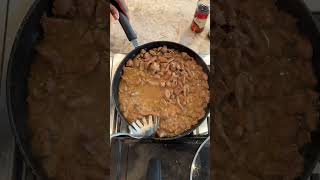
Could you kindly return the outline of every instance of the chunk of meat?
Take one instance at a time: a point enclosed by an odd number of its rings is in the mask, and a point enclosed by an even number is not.
[[[169,89],[165,89],[165,96],[168,100],[169,98],[170,100],[171,94]]]
[[[86,74],[93,71],[96,66],[100,60],[100,56],[97,50],[94,48],[95,46],[93,39],[87,36],[83,36],[83,31],[88,27],[80,23],[76,23],[71,21],[52,18],[43,18],[42,21],[44,28],[46,36],[46,40],[39,43],[36,47],[37,52],[46,60],[52,65],[53,69],[60,73],[72,74],[79,73]],[[61,41],[65,42],[64,43],[64,48],[61,47]]]
[[[54,0],[53,3],[53,13],[57,16],[74,16],[74,15],[76,11],[75,5],[73,0]]]
[[[127,62],[126,66],[129,67],[133,67],[134,64],[132,60],[131,59]]]
[[[88,96],[83,96],[81,97],[73,98],[67,101],[67,107],[72,108],[79,108],[91,105],[92,103],[93,105],[94,99]]]
[[[96,6],[96,1],[94,0],[76,0],[77,8],[79,15],[79,17],[84,18],[91,18],[96,14],[94,14]]]
[[[150,67],[150,68],[152,72],[153,73],[161,71],[160,70],[160,65],[158,63],[154,62],[153,62]]]

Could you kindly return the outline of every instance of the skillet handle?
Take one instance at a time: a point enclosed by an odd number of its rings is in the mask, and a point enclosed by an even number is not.
[[[127,11],[128,11],[127,7],[124,1],[125,0],[111,0],[112,5],[114,5],[117,9],[119,12],[119,21],[129,41],[131,41],[138,38],[130,23],[129,20]]]
[[[121,12],[119,12],[119,21],[129,41],[131,41],[138,38],[137,37],[137,36],[131,25],[127,16],[126,16]]]

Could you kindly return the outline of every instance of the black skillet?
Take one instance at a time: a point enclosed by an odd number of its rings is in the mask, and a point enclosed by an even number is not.
[[[128,122],[128,126],[130,124],[123,115],[120,108],[119,102],[119,98],[118,94],[119,90],[119,84],[123,73],[123,69],[125,66],[128,60],[132,59],[139,54],[142,49],[149,50],[153,48],[157,48],[159,47],[166,46],[169,48],[177,50],[181,52],[185,52],[190,56],[194,58],[198,65],[200,65],[208,76],[209,78],[209,71],[208,67],[201,57],[196,53],[192,50],[180,44],[174,43],[175,42],[161,41],[154,41],[156,42],[152,42],[139,46],[129,53],[122,61],[118,67],[114,75],[112,85],[112,94],[115,104],[116,108],[119,113],[120,117]],[[209,112],[209,105],[208,105],[205,110],[205,115],[200,119],[199,119],[197,124],[193,126],[188,130],[183,133],[173,137],[160,138],[156,138],[154,139],[161,140],[171,140],[179,138],[187,135],[194,131],[206,118]]]
[[[171,49],[177,50],[181,52],[186,52],[190,56],[194,58],[198,65],[202,67],[204,72],[209,76],[209,69],[205,62],[199,55],[189,48],[183,45],[177,43],[166,41],[158,41],[152,42],[138,46],[137,37],[126,15],[128,13],[124,11],[128,10],[122,0],[112,0],[111,2],[119,11],[119,21],[129,41],[131,41],[135,49],[128,54],[122,61],[118,67],[114,75],[112,85],[112,94],[115,104],[116,108],[119,113],[120,117],[126,121],[130,125],[129,121],[125,118],[120,108],[119,97],[118,98],[119,86],[120,80],[123,73],[123,69],[125,66],[128,60],[132,59],[139,54],[142,49],[144,49],[147,51],[151,49],[166,46]],[[202,118],[198,120],[197,124],[193,125],[191,128],[180,134],[176,136],[172,137],[164,137],[162,138],[156,137],[153,139],[160,140],[171,140],[179,138],[187,135],[192,133],[195,129],[199,127],[201,123],[205,120],[209,113],[210,109],[208,104],[205,110],[205,114]]]
[[[311,41],[313,48],[313,57],[312,61],[313,65],[313,70],[318,80],[317,90],[319,94],[320,92],[320,32],[315,23],[315,19],[312,16],[309,10],[303,0],[278,0],[276,4],[279,9],[287,12],[295,17],[298,21],[297,25],[301,33],[307,37]],[[311,134],[312,143],[308,144],[303,148],[299,151],[303,154],[305,162],[304,167],[305,169],[303,175],[298,179],[306,180],[310,177],[316,180],[316,176],[312,176],[312,172],[320,158],[320,123],[318,129]]]
[[[41,39],[42,33],[40,22],[41,16],[44,14],[50,14],[51,6],[48,0],[36,0],[28,12],[21,25],[14,42],[9,61],[3,63],[3,68],[6,81],[4,96],[6,96],[6,105],[8,110],[8,114],[17,145],[27,165],[32,169],[34,173],[40,177],[44,177],[43,169],[32,156],[29,140],[30,131],[28,132],[27,122],[28,118],[27,109],[27,104],[26,100],[28,93],[27,88],[30,66],[33,61],[33,56],[35,52],[33,48],[36,43]],[[302,0],[282,0],[277,3],[279,8],[288,12],[298,18],[299,22],[298,26],[300,27],[302,33],[306,35],[311,40],[314,49],[313,62],[315,73],[320,80],[320,34],[311,15]],[[307,145],[304,149],[301,150],[305,158],[305,170],[301,180],[307,180],[307,178],[311,176],[313,168],[319,159],[320,145],[320,129],[312,134],[312,143]]]
[[[44,170],[38,161],[34,157],[31,151],[30,137],[31,133],[27,127],[28,113],[27,99],[28,93],[28,80],[30,68],[35,53],[34,46],[42,37],[43,33],[40,22],[41,18],[44,14],[50,15],[51,4],[49,0],[35,0],[35,1],[30,8],[22,22],[16,36],[12,49],[8,65],[4,67],[7,72],[6,77],[6,93],[8,114],[15,140],[20,152],[24,158],[25,163],[37,177],[37,179],[47,179]]]

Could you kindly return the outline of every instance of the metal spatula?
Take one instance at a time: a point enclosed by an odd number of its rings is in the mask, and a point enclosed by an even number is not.
[[[148,118],[148,121],[146,117],[142,118],[142,120],[137,120],[130,125],[129,128],[130,133],[117,133],[110,136],[110,138],[121,136],[129,136],[133,138],[138,139],[150,137],[154,136],[156,132],[159,127],[159,123],[160,119],[158,116],[151,116],[151,114]]]

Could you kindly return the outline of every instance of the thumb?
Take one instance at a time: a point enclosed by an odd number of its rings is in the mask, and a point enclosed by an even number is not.
[[[110,6],[110,11],[114,19],[117,20],[119,19],[119,13],[115,6],[114,7],[111,3]]]

